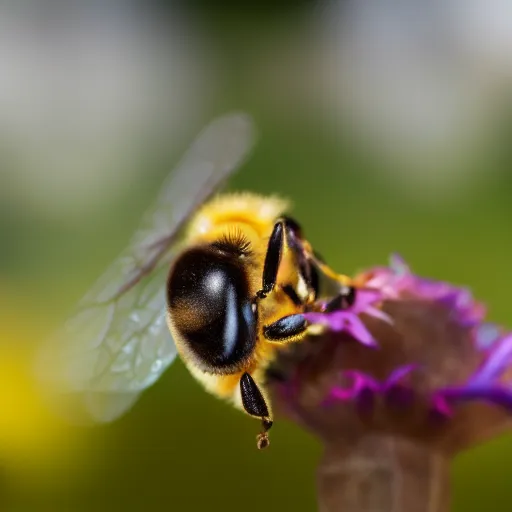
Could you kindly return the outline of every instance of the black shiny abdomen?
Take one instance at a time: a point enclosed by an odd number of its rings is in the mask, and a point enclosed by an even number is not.
[[[238,255],[221,251],[211,246],[190,249],[182,254],[176,262],[169,276],[167,291],[168,306],[173,322],[181,337],[195,357],[198,364],[208,371],[229,373],[236,370],[238,365],[252,353],[256,339],[256,317],[252,309],[247,278]]]

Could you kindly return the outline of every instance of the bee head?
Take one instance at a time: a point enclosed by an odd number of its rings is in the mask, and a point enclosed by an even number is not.
[[[247,277],[240,254],[215,244],[210,244],[189,249],[182,253],[173,266],[169,275],[167,286],[167,302],[170,319],[183,347],[201,369],[215,373],[229,373],[234,371],[252,354],[256,341],[256,309],[253,305]]]

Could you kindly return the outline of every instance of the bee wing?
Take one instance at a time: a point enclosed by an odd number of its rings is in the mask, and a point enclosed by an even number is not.
[[[83,409],[88,416],[100,421],[111,421],[131,407],[141,392],[155,382],[176,357],[176,348],[166,324],[165,284],[170,265],[178,249],[176,241],[181,229],[199,205],[209,198],[242,163],[254,145],[255,135],[252,120],[244,113],[232,113],[216,119],[203,130],[192,144],[178,165],[166,180],[153,207],[147,212],[127,248],[87,293],[78,306],[75,312],[44,347],[38,361],[38,374],[46,382],[51,384],[53,390],[75,402],[70,406]]]

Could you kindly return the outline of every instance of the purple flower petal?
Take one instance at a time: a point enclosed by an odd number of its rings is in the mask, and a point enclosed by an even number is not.
[[[480,387],[484,385],[488,386],[498,379],[512,362],[512,334],[511,334],[501,339],[495,350],[492,351],[487,359],[482,366],[470,380],[467,387]]]
[[[350,318],[348,315],[345,321],[345,330],[361,343],[367,346],[372,347],[377,347],[377,341],[373,337],[360,318],[355,315],[351,315]]]
[[[452,309],[457,309],[460,301],[459,297],[460,293],[458,290],[446,290],[446,292],[443,290],[438,290],[437,293],[431,293],[432,298],[436,298],[440,304],[444,304],[447,308]]]
[[[407,365],[407,366],[396,368],[384,382],[380,382],[371,376],[360,371],[356,370],[346,370],[341,374],[345,377],[351,379],[351,384],[347,387],[333,387],[330,392],[325,403],[330,403],[337,400],[345,402],[354,400],[358,402],[358,406],[361,406],[365,413],[370,411],[370,404],[374,404],[374,396],[377,394],[384,394],[393,405],[403,407],[409,405],[413,396],[412,390],[400,384],[401,380],[417,367],[414,365]]]
[[[512,384],[504,380],[512,371],[512,333],[506,334],[493,323],[484,323],[486,312],[484,305],[476,301],[469,289],[446,282],[415,276],[400,255],[392,255],[388,267],[375,267],[353,279],[358,287],[355,303],[351,307],[337,311],[304,313],[309,322],[324,325],[333,332],[344,332],[365,346],[376,347],[381,339],[388,338],[389,328],[373,322],[371,332],[361,319],[368,315],[381,321],[393,324],[393,319],[381,309],[382,304],[396,315],[398,336],[393,336],[394,343],[383,343],[382,349],[373,358],[364,361],[365,373],[356,367],[341,372],[341,384],[332,387],[322,403],[326,406],[333,404],[350,404],[342,416],[352,414],[364,418],[364,428],[391,429],[414,429],[419,426],[422,437],[426,428],[436,435],[446,435],[447,430],[439,430],[439,426],[449,428],[449,422],[459,414],[458,406],[467,402],[480,400],[503,407],[512,414]],[[455,372],[444,364],[445,357],[429,357],[431,350],[443,351],[442,342],[446,343],[447,357],[453,357],[454,346],[465,342],[471,346],[461,349],[461,355],[468,354],[457,365],[456,370],[470,376],[463,381],[451,381]],[[343,366],[348,361],[358,361],[360,348],[348,343],[343,348]],[[480,420],[481,409],[468,406],[464,407],[464,421]],[[410,378],[419,361],[429,361],[429,368],[418,380]],[[417,332],[425,328],[425,321],[436,322],[439,317],[439,328]],[[418,319],[407,316],[407,305],[409,301],[413,304],[411,308],[414,313],[418,312]],[[399,359],[401,366],[389,369],[388,362]],[[326,369],[336,379],[341,368],[332,368]],[[402,308],[392,308],[394,300],[400,301]],[[474,372],[474,358],[482,363]],[[378,414],[373,422],[370,416],[377,408]],[[383,371],[387,371],[383,380],[376,379]],[[442,306],[442,311],[431,307],[434,303]],[[351,357],[355,347],[357,357]],[[488,423],[494,422],[494,417],[489,417]],[[450,315],[450,321],[446,323],[446,315]],[[432,343],[433,336],[439,337]],[[499,421],[506,418],[498,416]]]
[[[512,391],[498,381],[512,363],[512,335],[508,335],[500,340],[497,344],[495,342],[496,348],[489,355],[487,359],[465,385],[461,386],[450,387],[438,390],[434,395],[434,399],[439,403],[439,400],[443,400],[447,403],[458,403],[466,401],[479,400],[484,400],[507,408],[512,410]]]
[[[432,406],[431,412],[434,418],[448,418],[453,416],[453,411],[448,403],[447,398],[443,393],[436,393],[432,398],[431,402]]]
[[[411,364],[405,366],[399,367],[393,371],[386,381],[384,385],[384,389],[387,389],[395,385],[419,366],[415,364]]]
[[[395,299],[399,297],[402,288],[398,286],[400,280],[390,272],[389,269],[377,269],[373,271],[373,275],[367,280],[366,285],[368,288],[377,289],[382,293],[383,298],[388,299]]]
[[[334,312],[325,314],[323,313],[305,313],[304,316],[309,322],[328,326],[333,332],[346,332],[362,344],[372,347],[377,346],[377,342],[373,337],[359,317],[355,314],[347,311],[336,311]]]
[[[328,398],[332,399],[336,399],[343,402],[347,401],[351,401],[354,397],[354,390],[350,388],[343,388],[335,387],[330,391],[330,395]],[[327,402],[329,403],[332,401],[330,400]]]
[[[486,350],[492,347],[500,338],[501,333],[499,328],[496,324],[490,323],[483,323],[477,327],[474,334],[475,346],[480,350]]]
[[[346,310],[357,314],[366,312],[368,308],[372,307],[375,303],[379,302],[382,298],[382,294],[379,290],[369,289],[361,289],[357,291],[356,301],[354,305],[350,308]]]
[[[372,306],[370,306],[366,309],[365,314],[381,320],[391,325],[394,323],[392,318],[387,314],[383,311],[376,308]]]
[[[352,307],[342,310],[327,313],[315,312],[305,313],[304,316],[309,322],[324,325],[334,332],[340,332],[345,331],[361,343],[368,346],[373,347],[378,346],[376,341],[358,315],[364,313],[375,317],[387,322],[392,323],[390,317],[383,312],[377,309],[374,305],[382,300],[382,294],[379,290],[367,289],[366,288],[358,290],[355,303]]]
[[[352,388],[356,394],[362,390],[362,389],[367,388],[377,391],[381,388],[377,380],[361,371],[355,370],[347,370],[343,372],[344,376],[352,379],[353,383]]]
[[[347,370],[342,373],[343,376],[350,379],[351,383],[346,387],[342,387],[336,386],[331,389],[325,404],[329,404],[337,400],[344,402],[355,400],[358,395],[365,390],[377,391],[379,388],[379,384],[370,376],[355,370]]]
[[[383,299],[398,299],[402,293],[406,292],[420,298],[439,302],[451,310],[457,322],[466,327],[473,327],[483,321],[486,313],[485,308],[474,300],[470,290],[456,286],[446,282],[420,277],[413,274],[402,258],[398,255],[391,255],[389,267],[377,267],[367,273],[368,278],[365,282],[366,286],[377,289],[382,293]]]
[[[446,401],[453,403],[460,403],[465,401],[484,400],[506,408],[512,411],[512,391],[502,386],[469,386],[471,387],[449,388],[441,390],[437,393],[437,398],[441,397]]]
[[[433,391],[430,397],[432,414],[438,417],[448,418],[453,414],[452,405],[458,402],[483,399],[512,409],[512,385],[510,389],[499,382],[505,371],[512,366],[512,334],[502,337],[500,329],[492,323],[483,323],[486,312],[485,307],[474,299],[469,289],[414,275],[400,255],[391,255],[389,267],[376,267],[361,276],[365,287],[359,290],[355,304],[349,309],[327,313],[309,313],[305,315],[308,320],[326,325],[333,331],[345,331],[365,346],[374,347],[378,344],[359,316],[363,313],[392,324],[392,319],[379,308],[379,303],[385,300],[394,300],[404,294],[439,303],[451,311],[455,320],[460,326],[472,329],[472,337],[475,348],[486,355],[486,359],[481,366],[464,385],[448,387]],[[331,399],[344,401],[353,400],[366,410],[370,410],[375,394],[382,393],[388,404],[401,408],[415,397],[414,389],[400,382],[416,368],[415,363],[396,368],[383,382],[378,382],[371,376],[355,370],[344,372],[345,376],[352,379],[351,385],[346,388],[334,387],[329,395]]]

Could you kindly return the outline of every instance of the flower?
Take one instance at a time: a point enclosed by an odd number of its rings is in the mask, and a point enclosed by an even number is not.
[[[384,294],[376,290],[368,289],[363,289],[358,293],[357,300],[352,307],[345,310],[340,310],[334,311],[328,314],[319,312],[313,312],[305,315],[310,322],[322,325],[326,325],[332,330],[338,332],[344,331],[349,333],[360,342],[369,346],[376,346],[377,342],[373,337],[359,317],[360,313],[364,313],[386,321],[391,322],[391,318],[382,311],[374,306],[384,298]]]
[[[26,313],[12,306],[14,293],[4,293],[8,286],[4,283],[4,288],[0,294],[0,301],[3,307],[3,330],[0,339],[0,372],[3,384],[0,389],[0,442],[2,461],[2,470],[10,478],[14,476],[25,486],[60,486],[69,479],[80,479],[91,455],[84,449],[87,434],[82,430],[71,427],[53,413],[49,406],[45,393],[34,376],[32,363],[34,355],[34,350],[40,335],[38,328],[42,328],[42,322],[36,321],[26,322]]]
[[[324,439],[355,437],[370,433],[384,432],[409,438],[427,440],[454,453],[493,435],[509,424],[512,402],[512,334],[485,320],[486,310],[483,304],[474,299],[469,289],[415,275],[400,256],[393,255],[388,267],[376,267],[360,274],[353,279],[357,289],[355,304],[342,311],[306,313],[307,320],[323,328],[300,347],[291,349],[281,357],[269,376],[279,408]]]

